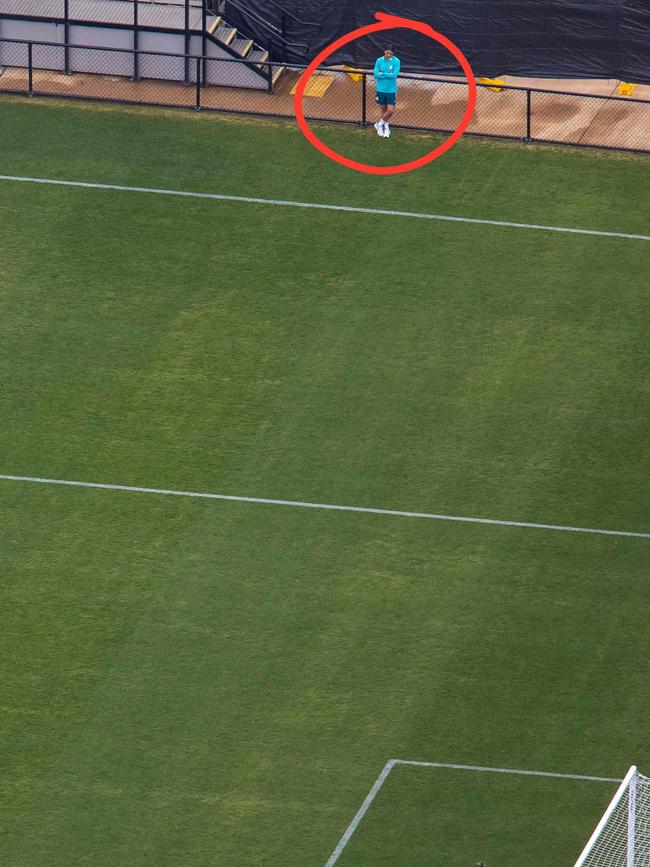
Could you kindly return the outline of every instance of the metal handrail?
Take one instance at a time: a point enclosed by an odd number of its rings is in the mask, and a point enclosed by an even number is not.
[[[124,47],[102,46],[68,42],[58,42],[29,39],[17,39],[6,37],[0,37],[0,44],[22,45],[40,47],[51,47],[63,50],[68,49],[82,49],[86,51],[95,51],[105,53],[132,54],[130,55],[167,57],[216,62],[226,62],[230,64],[251,64],[250,60],[244,57],[211,57],[199,54],[164,51],[140,48],[136,49]],[[277,61],[264,61],[262,65],[276,67],[285,66],[285,63]],[[292,64],[292,68],[297,68],[307,69],[306,65],[299,66]]]
[[[131,3],[135,10],[144,6],[149,8],[162,7],[167,9],[172,8],[182,11],[190,9],[202,10],[204,8],[202,3],[166,2],[159,0],[126,0]],[[70,15],[69,7],[72,0],[63,0],[62,5],[60,10],[61,14],[56,14],[56,9],[54,14],[41,15],[35,14],[30,17],[39,18],[43,18],[49,21],[59,20],[73,22],[87,22],[110,26],[111,22],[97,22],[93,19],[79,16],[75,14]],[[116,0],[116,2],[125,2],[125,0]],[[9,40],[12,41],[27,41],[25,40]],[[89,10],[93,7],[89,6]]]
[[[89,51],[113,52],[117,53],[180,58],[186,58],[190,60],[209,60],[216,63],[222,62],[243,64],[250,63],[246,58],[212,58],[190,53],[169,52],[146,49],[134,49],[103,46],[92,46],[75,43],[69,43],[0,37],[0,43],[53,47],[60,49],[71,48],[83,49]],[[608,102],[613,101],[650,105],[650,99],[635,97],[623,97],[608,95],[504,84],[499,86],[505,90],[562,96],[579,97],[585,99],[600,99]],[[464,81],[453,81],[448,78],[430,77],[424,78],[418,74],[405,73],[400,74],[400,78],[436,83],[464,85]],[[291,63],[290,67],[294,70],[305,70],[308,64]],[[281,62],[265,61],[264,66],[284,66]],[[368,78],[372,76],[372,70],[360,70],[360,74]],[[477,89],[489,89],[492,85],[477,83]],[[318,67],[324,71],[335,71],[344,74],[344,70],[333,70],[327,67]]]
[[[168,6],[183,8],[185,4],[184,0],[158,0],[138,0],[139,5],[146,5],[152,7],[159,6],[170,7]],[[201,9],[203,6],[203,0],[190,0],[189,4],[190,8],[196,8]],[[115,0],[115,2],[125,2],[125,0]],[[135,4],[136,0],[129,0]]]
[[[170,52],[146,49],[135,49],[122,47],[90,45],[70,42],[68,43],[29,39],[16,39],[5,37],[0,37],[0,44],[7,43],[14,45],[31,45],[37,47],[52,47],[60,49],[70,48],[81,49],[86,51],[109,52],[125,54],[133,54],[179,58],[224,61],[231,63],[246,62],[246,58],[210,58],[190,53]]]

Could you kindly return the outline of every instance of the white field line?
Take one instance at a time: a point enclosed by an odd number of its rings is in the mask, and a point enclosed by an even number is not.
[[[245,203],[278,207],[290,207],[315,210],[323,210],[379,216],[385,216],[511,228],[600,237],[650,241],[650,235],[547,225],[464,217],[457,216],[348,206],[220,194],[185,191],[101,183],[5,175],[0,175],[0,180],[8,181],[82,188],[152,194],[229,202]]]
[[[387,762],[358,811],[326,863],[324,867],[332,867],[338,860],[345,847],[371,805],[392,770],[396,765],[465,770],[479,772],[484,772],[576,780],[620,783],[620,778],[527,770],[446,763],[392,759]]]
[[[465,770],[479,772],[501,773],[503,774],[557,778],[577,780],[620,783],[620,778],[575,774],[506,768],[434,762],[429,762],[393,759],[393,764],[434,768]]]
[[[325,867],[331,867],[335,864],[350,838],[363,818],[386,779],[390,773],[395,763],[395,760],[389,760],[384,767],[361,806],[340,840],[332,854],[326,863]]]
[[[68,486],[107,490],[240,502],[247,503],[275,505],[311,509],[361,513],[465,523],[490,525],[603,535],[650,539],[650,533],[641,532],[569,526],[496,519],[459,516],[442,514],[345,505],[319,503],[203,492],[181,491],[177,490],[106,483],[100,483],[6,474],[0,474],[0,480],[29,482],[49,485]]]

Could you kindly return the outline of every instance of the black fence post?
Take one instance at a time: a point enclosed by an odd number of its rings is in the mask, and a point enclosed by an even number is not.
[[[200,57],[196,57],[196,93],[195,110],[200,112],[201,106],[201,95],[202,73],[202,60]]]
[[[361,124],[364,129],[367,125],[367,76],[364,72],[362,75],[362,117]]]
[[[202,0],[202,26],[201,24],[202,33],[201,46],[202,44],[201,54],[204,59],[207,53],[207,4],[208,0]],[[203,84],[207,83],[206,78],[206,65],[204,61],[203,66]]]
[[[269,95],[272,93],[273,85],[273,69],[272,65],[273,55],[273,41],[271,36],[269,37],[268,54],[268,67],[267,88],[267,92]]]
[[[69,75],[70,71],[69,49],[70,37],[69,6],[69,0],[64,0],[64,73]]]
[[[133,57],[133,80],[135,81],[139,80],[139,56],[138,52],[139,44],[139,0],[134,0],[133,37],[133,48],[134,52]]]
[[[526,141],[529,142],[532,140],[531,130],[532,132],[532,91],[529,89],[527,89],[526,94]]]
[[[28,95],[31,96],[33,95],[33,43],[29,42],[28,45]]]
[[[185,80],[186,84],[190,84],[190,62],[189,58],[190,50],[190,0],[185,0],[184,19],[185,37],[184,41],[185,47]]]

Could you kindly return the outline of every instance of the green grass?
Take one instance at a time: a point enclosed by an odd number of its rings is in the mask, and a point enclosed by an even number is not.
[[[474,865],[478,851],[488,864],[517,864],[524,853],[534,849],[538,858],[543,857],[545,863],[568,864],[566,852],[579,852],[583,842],[577,832],[588,809],[596,815],[603,812],[611,796],[612,784],[491,774],[454,770],[398,766],[394,768],[369,812],[346,847],[344,863],[349,866],[410,864],[414,867],[429,867],[433,864]],[[542,839],[541,828],[548,829],[548,838]],[[405,841],[408,854],[404,860]],[[458,821],[462,815],[465,825]]]
[[[0,860],[7,865],[323,865],[387,759],[400,758],[620,776],[632,762],[648,769],[648,541],[0,482],[3,527],[0,668],[5,769],[0,780]],[[0,472],[630,530],[647,531],[650,463],[647,292],[650,243],[0,182]],[[647,159],[467,140],[425,170],[395,178],[364,177],[327,162],[289,124],[7,99],[0,102],[3,143],[0,173],[382,207],[648,234]],[[491,867],[529,867],[570,865],[599,818],[613,786],[397,767],[338,864],[462,867],[484,857]],[[387,143],[359,130],[321,127],[330,144],[370,162],[380,145],[401,162],[427,150],[429,138],[397,134]]]

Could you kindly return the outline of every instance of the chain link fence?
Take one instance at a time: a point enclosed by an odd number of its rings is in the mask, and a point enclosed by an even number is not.
[[[294,91],[304,67],[285,67],[275,63],[151,51],[0,39],[0,92],[79,98],[292,118],[294,114]],[[650,101],[631,97],[597,96],[525,87],[478,85],[476,110],[466,134],[529,141],[650,152]],[[456,129],[465,111],[469,86],[463,81],[405,74],[401,77],[393,128],[445,133]],[[304,100],[305,116],[310,120],[342,122],[371,126],[380,116],[370,72],[323,68],[310,79]],[[140,5],[161,5],[143,0]],[[111,4],[122,0],[102,0]]]

